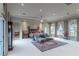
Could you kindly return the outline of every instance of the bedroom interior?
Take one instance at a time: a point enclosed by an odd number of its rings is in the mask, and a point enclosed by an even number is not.
[[[28,3],[30,4],[26,3],[3,3],[1,4],[0,2],[0,19],[1,19],[3,23],[0,23],[4,26],[0,26],[4,31],[1,30],[0,33],[5,37],[0,36],[0,38],[3,40],[0,40],[0,53],[1,57],[2,55],[6,56],[4,55],[11,56],[54,56],[59,55],[57,56],[64,55],[79,55],[79,51],[78,53],[79,47],[78,48],[79,40],[79,3],[54,3],[56,4],[52,3]]]

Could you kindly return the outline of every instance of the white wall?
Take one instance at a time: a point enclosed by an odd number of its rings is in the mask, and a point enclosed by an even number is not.
[[[3,16],[1,15],[3,12],[3,5],[4,4],[0,3],[0,16]]]

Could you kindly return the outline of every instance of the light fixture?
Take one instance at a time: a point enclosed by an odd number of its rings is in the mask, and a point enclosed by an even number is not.
[[[76,10],[79,12],[79,9]]]
[[[43,20],[41,15],[40,18],[41,16],[40,22],[43,23]]]
[[[59,16],[62,18],[63,18],[63,16]]]
[[[24,3],[21,3],[21,6],[24,6]]]
[[[57,14],[53,13],[53,17],[54,16]]]
[[[43,20],[40,20],[41,23],[43,23]]]
[[[44,10],[40,9],[40,13],[41,12]]]

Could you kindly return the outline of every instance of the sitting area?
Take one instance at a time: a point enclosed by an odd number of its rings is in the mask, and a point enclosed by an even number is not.
[[[49,41],[54,39],[52,38],[44,38],[44,39],[39,42],[42,43]]]
[[[33,37],[33,41],[35,41],[41,43],[48,41],[53,39],[54,38],[50,38],[47,34],[43,33],[34,33],[32,39]]]

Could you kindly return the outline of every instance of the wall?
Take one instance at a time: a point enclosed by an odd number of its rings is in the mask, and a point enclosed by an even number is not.
[[[38,25],[39,27],[39,22],[38,21],[28,20],[21,19],[15,18],[12,19],[13,23],[13,38],[14,36],[14,32],[20,32],[20,34],[19,38],[22,39],[22,31],[27,31],[28,29],[27,28],[29,25],[31,29],[37,29]]]
[[[29,21],[28,24],[32,29],[34,29],[38,27],[40,23],[37,21]]]
[[[13,22],[20,22],[18,23],[23,22],[27,22],[27,23],[26,27],[27,25],[30,26],[32,29],[35,28],[33,29],[37,28],[37,25],[38,27],[40,22],[35,20],[27,19],[20,18],[14,17],[12,19]]]
[[[20,31],[20,23],[19,22],[15,22],[14,24],[13,22],[13,31],[17,32]]]
[[[39,23],[37,22],[22,22],[18,21],[20,22],[13,22],[13,30],[16,31],[20,31],[20,27],[21,25],[23,30],[24,30],[29,26],[33,29],[37,28],[38,25],[39,27]],[[25,24],[26,23],[28,24]]]
[[[15,33],[16,32],[20,32],[20,23],[19,22],[15,22],[14,24],[13,22],[13,38]]]
[[[3,16],[1,15],[3,12],[3,5],[4,4],[0,3],[0,16]]]

